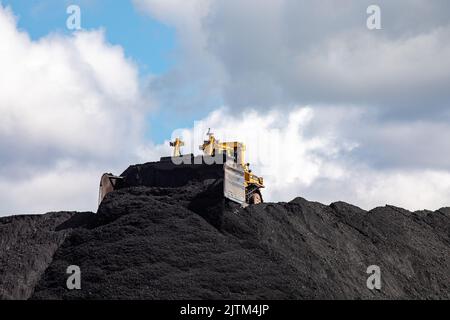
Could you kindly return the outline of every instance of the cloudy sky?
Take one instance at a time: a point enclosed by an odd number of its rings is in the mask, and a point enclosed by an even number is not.
[[[67,210],[96,210],[99,176],[107,170],[119,174],[130,164],[155,160],[171,152],[167,142],[179,134],[187,141],[185,152],[197,151],[203,135],[209,126],[223,140],[241,140],[247,144],[254,172],[264,175],[267,186],[263,195],[267,201],[288,201],[297,196],[326,203],[342,200],[366,209],[391,204],[411,209],[437,209],[450,204],[450,2],[446,0],[325,0],[321,1],[303,0],[136,0],[132,1],[80,0],[0,0],[0,215]],[[81,31],[67,29],[67,6],[77,4],[81,10]],[[381,9],[381,30],[369,30],[367,7],[376,3]]]

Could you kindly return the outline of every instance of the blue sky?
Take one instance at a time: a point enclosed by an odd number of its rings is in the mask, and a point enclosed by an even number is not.
[[[69,4],[79,5],[82,9],[82,29],[104,29],[108,40],[111,44],[120,45],[124,48],[126,55],[137,63],[142,73],[160,74],[165,72],[175,63],[171,54],[176,45],[175,32],[171,27],[164,25],[148,16],[139,13],[129,0],[116,0],[112,6],[111,1],[101,0],[88,1],[78,0],[67,1],[57,0],[3,0],[4,4],[11,6],[15,14],[19,19],[18,23],[20,28],[26,30],[34,40],[53,32],[64,33],[72,32],[65,27],[67,18],[66,9]]]

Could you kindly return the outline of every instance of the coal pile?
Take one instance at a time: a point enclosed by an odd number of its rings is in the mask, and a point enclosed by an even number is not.
[[[220,166],[172,166],[165,161],[133,166],[124,171],[125,178],[121,189],[107,195],[97,213],[53,213],[41,216],[21,216],[0,219],[0,297],[4,299],[319,299],[450,299],[450,208],[433,211],[410,212],[390,205],[366,211],[340,201],[329,206],[297,198],[287,203],[267,203],[243,208],[222,198],[223,176]],[[72,264],[81,267],[82,290],[68,290],[66,268]],[[375,264],[381,268],[382,290],[368,290],[366,268]]]
[[[31,296],[37,283],[51,262],[56,251],[68,235],[70,231],[64,227],[64,223],[70,220],[74,221],[79,220],[87,221],[93,213],[83,213],[60,212],[56,213],[50,213],[43,215],[28,215],[0,218],[0,299],[25,299]]]

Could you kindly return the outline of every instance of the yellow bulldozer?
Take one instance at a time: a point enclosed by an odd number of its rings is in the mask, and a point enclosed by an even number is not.
[[[210,156],[214,157],[218,154],[224,154],[229,159],[233,161],[225,163],[225,196],[235,200],[234,197],[226,194],[228,190],[231,192],[230,182],[236,182],[235,176],[243,176],[243,184],[246,204],[256,204],[264,202],[263,201],[262,195],[259,189],[264,188],[264,182],[262,177],[259,177],[252,173],[250,169],[250,164],[245,162],[245,156],[246,146],[240,142],[221,142],[215,138],[213,132],[212,134],[209,129],[207,134],[208,138],[200,147],[205,156]],[[237,179],[237,183],[232,183],[240,189],[240,179]],[[239,202],[245,202],[241,199]]]
[[[162,157],[159,162],[149,163],[141,166],[149,165],[153,168],[150,174],[143,174],[133,165],[120,176],[116,176],[110,173],[103,174],[100,181],[99,196],[99,207],[107,194],[115,190],[135,186],[177,187],[189,182],[189,177],[200,171],[217,179],[223,178],[223,196],[244,206],[248,204],[258,204],[263,202],[261,190],[264,186],[263,178],[255,175],[250,169],[250,164],[245,162],[245,155],[246,147],[242,142],[220,142],[208,129],[207,138],[199,148],[204,152],[200,157],[192,154],[183,155],[180,150],[185,143],[178,138],[169,145],[174,148],[172,157]],[[201,166],[209,166],[208,169]]]

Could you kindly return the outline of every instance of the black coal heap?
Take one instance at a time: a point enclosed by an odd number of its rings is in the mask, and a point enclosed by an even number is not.
[[[132,166],[123,173],[125,183],[121,189],[106,196],[97,213],[51,213],[40,216],[17,216],[0,219],[0,297],[4,299],[303,299],[386,299],[390,298],[437,299],[450,298],[450,209],[413,212],[391,206],[377,208],[368,212],[340,201],[329,206],[297,198],[288,203],[267,203],[243,208],[222,198],[222,166],[174,166],[167,161]],[[377,265],[381,268],[382,290],[368,290],[366,269],[371,265]],[[68,265],[78,265],[81,270],[82,290],[67,290]]]

